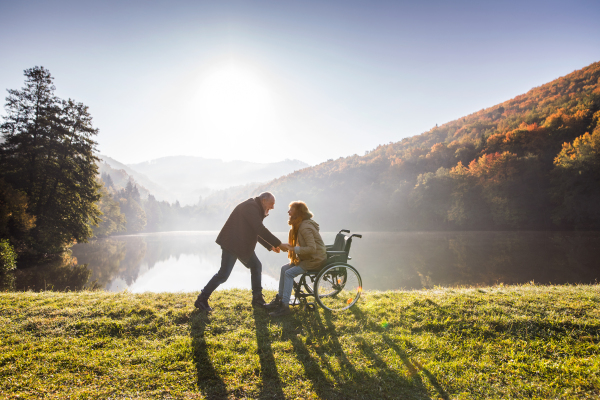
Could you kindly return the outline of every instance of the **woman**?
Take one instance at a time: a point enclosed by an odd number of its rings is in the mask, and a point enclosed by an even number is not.
[[[309,271],[318,271],[326,257],[326,248],[319,232],[319,225],[311,219],[313,215],[309,210],[306,204],[300,200],[290,203],[288,212],[289,218],[288,223],[291,227],[289,233],[289,241],[290,249],[288,252],[288,256],[290,263],[281,267],[279,287],[279,292],[273,301],[265,306],[268,309],[277,309],[273,312],[269,314],[273,317],[278,317],[290,314],[289,304],[294,278],[295,277]]]

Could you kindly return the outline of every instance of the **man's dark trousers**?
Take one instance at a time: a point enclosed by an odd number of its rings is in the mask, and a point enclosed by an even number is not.
[[[218,286],[227,281],[238,258],[235,254],[229,252],[222,248],[221,268],[211,279],[207,284],[202,291],[201,296],[208,299],[214,290],[216,290]],[[251,283],[253,295],[260,295],[262,292],[261,281],[262,265],[254,251],[251,257],[247,262],[240,260],[244,265],[250,269],[251,275]]]

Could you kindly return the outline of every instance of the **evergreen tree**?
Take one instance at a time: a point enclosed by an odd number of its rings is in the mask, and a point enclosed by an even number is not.
[[[96,181],[98,160],[94,154],[96,143],[93,138],[98,132],[92,125],[92,119],[86,106],[70,99],[64,102],[54,95],[53,79],[48,70],[41,66],[25,70],[25,86],[20,90],[9,90],[9,95],[6,99],[6,115],[0,129],[5,141],[0,147],[1,176],[13,187],[26,193],[28,201],[28,212],[36,217],[36,226],[32,229],[29,246],[33,254],[57,253],[74,241],[85,241],[93,234],[90,225],[99,223],[100,211],[95,203],[100,199],[99,185]]]
[[[147,217],[147,224],[145,228],[146,232],[156,232],[161,230],[163,222],[163,217],[159,202],[157,202],[154,196],[150,194],[147,201],[144,202],[144,207],[145,213]]]
[[[105,187],[109,189],[114,189],[115,188],[114,183],[109,173],[102,173],[101,176],[101,178],[104,183]]]
[[[123,198],[123,197],[119,199],[120,209],[124,213],[126,220],[126,231],[129,233],[134,233],[141,232],[145,227],[147,222],[146,219],[146,215],[144,210],[139,203],[138,203],[131,197]]]
[[[35,225],[35,217],[27,213],[27,198],[24,192],[16,190],[6,183],[4,179],[0,178],[0,239],[5,239],[9,240],[12,246],[19,252],[23,251],[27,241],[29,232]]]
[[[127,183],[125,188],[121,189],[117,194],[118,199],[121,211],[125,216],[126,222],[126,231],[129,233],[135,233],[143,231],[147,223],[146,212],[142,206],[142,202],[139,191],[131,178]]]
[[[126,227],[126,216],[121,212],[119,203],[110,194],[105,185],[102,185],[100,191],[102,196],[98,204],[99,207],[102,214],[99,225],[93,229],[94,235],[98,237],[103,237],[111,235],[111,234],[125,231]]]

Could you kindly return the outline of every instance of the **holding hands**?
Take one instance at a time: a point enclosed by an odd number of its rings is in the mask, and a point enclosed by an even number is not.
[[[294,248],[287,243],[281,243],[279,247],[279,249],[280,249],[287,252],[288,251]]]

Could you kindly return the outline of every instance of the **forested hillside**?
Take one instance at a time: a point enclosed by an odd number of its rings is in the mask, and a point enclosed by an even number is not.
[[[259,187],[253,194],[268,190],[277,196],[279,205],[273,213],[274,219],[284,219],[288,201],[303,199],[316,214],[316,219],[329,230],[346,227],[357,229],[387,230],[412,229],[599,229],[600,224],[600,64],[598,62],[500,104],[434,128],[422,134],[378,147],[363,156],[356,155],[331,161],[295,172]]]

